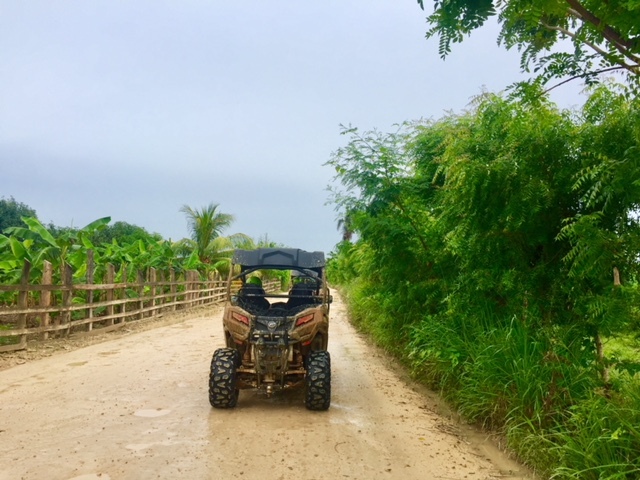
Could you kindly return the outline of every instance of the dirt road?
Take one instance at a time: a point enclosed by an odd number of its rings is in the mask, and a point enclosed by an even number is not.
[[[333,384],[332,406],[328,412],[312,412],[305,410],[300,392],[288,392],[268,399],[254,392],[241,391],[238,408],[229,411],[211,409],[207,396],[208,367],[213,350],[223,344],[220,308],[170,325],[115,338],[105,342],[35,360],[0,371],[0,480],[241,479],[404,479],[528,479],[489,442],[459,426],[441,414],[437,400],[403,378],[387,359],[364,341],[348,323],[339,295],[335,292],[329,348],[332,356]]]

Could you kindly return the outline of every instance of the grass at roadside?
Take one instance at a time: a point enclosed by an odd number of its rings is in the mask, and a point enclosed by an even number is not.
[[[586,340],[569,327],[532,328],[515,318],[505,324],[479,315],[462,319],[409,315],[391,306],[395,303],[388,297],[384,300],[360,280],[341,288],[355,326],[370,335],[375,342],[401,359],[421,379],[445,398],[466,419],[503,436],[509,449],[544,478],[564,479],[615,480],[640,478],[640,356],[632,338],[609,339],[606,344],[606,356],[611,383],[602,387],[598,366],[585,347]]]

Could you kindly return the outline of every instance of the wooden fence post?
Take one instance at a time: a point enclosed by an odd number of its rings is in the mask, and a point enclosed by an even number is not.
[[[44,286],[52,285],[52,278],[53,268],[51,263],[45,260],[43,263],[43,271],[41,283]],[[42,290],[39,303],[40,307],[50,307],[52,294],[51,290]],[[41,325],[45,327],[49,326],[51,317],[50,312],[43,312],[41,319]],[[49,337],[49,332],[44,331],[42,335],[43,340],[47,340]]]
[[[125,286],[128,280],[127,275],[127,265],[123,262],[120,267],[122,288],[121,289],[121,296],[123,301],[121,304],[120,313],[123,315],[118,323],[126,323],[126,319],[127,301],[126,303],[127,295],[126,288]]]
[[[115,289],[113,285],[115,281],[115,268],[113,264],[107,262],[105,276],[104,280],[105,282],[111,286],[105,291],[106,300],[108,304],[106,308],[106,315],[111,318],[107,321],[107,325],[109,326],[114,324],[113,313],[114,315],[114,307],[112,303],[115,298]]]
[[[144,294],[145,276],[143,271],[138,270],[136,276],[138,285],[137,290],[139,298],[138,307],[139,313],[137,317],[138,319],[142,319],[144,316],[143,308],[144,310],[144,300],[143,302]]]
[[[175,271],[172,267],[172,269],[170,269],[170,290],[171,294],[172,294],[170,298],[171,304],[171,311],[175,311],[176,309],[177,295],[177,288],[176,283],[175,285],[176,279]]]
[[[20,284],[20,289],[18,295],[18,309],[28,309],[29,275],[31,268],[31,263],[25,259],[25,261],[22,272]],[[27,324],[27,313],[22,313],[18,315],[18,321],[17,326],[20,330],[26,328]],[[27,334],[20,335],[19,349],[25,349],[27,345]]]
[[[184,301],[183,308],[187,309],[191,306],[190,301],[191,303],[191,271],[189,270],[184,272],[184,295],[183,297]]]
[[[73,272],[71,266],[64,261],[61,267],[61,274],[63,282],[62,301],[62,306],[63,310],[60,315],[62,324],[66,322],[67,326],[66,335],[69,335],[71,328],[71,312],[69,309],[72,303],[73,295]]]
[[[200,280],[199,275],[197,271],[193,271],[193,279],[192,277],[193,283],[192,287],[193,293],[193,297],[194,301],[191,305],[198,305],[201,303],[199,299],[200,297],[200,291],[199,293],[200,285]]]
[[[165,312],[165,305],[167,302],[167,298],[165,297],[166,291],[165,274],[165,270],[160,270],[157,274],[157,280],[159,283],[159,290],[161,297],[158,301],[157,304],[161,305],[161,308],[158,309],[158,313]]]
[[[94,253],[92,249],[87,250],[87,274],[86,283],[93,286],[94,280],[95,263],[94,260]],[[93,310],[92,306],[94,294],[94,290],[87,290],[87,302],[88,306],[87,313],[89,319],[93,319]],[[93,328],[93,323],[91,320],[87,325],[87,331],[91,331]]]
[[[151,300],[150,305],[151,309],[148,316],[156,316],[156,309],[154,308],[156,305],[156,277],[157,279],[155,267],[150,267],[148,271],[147,280],[150,285],[150,292]]]
[[[196,287],[197,272],[191,269],[188,273],[188,281],[189,299],[187,306],[191,307],[197,304],[197,292],[195,291]]]

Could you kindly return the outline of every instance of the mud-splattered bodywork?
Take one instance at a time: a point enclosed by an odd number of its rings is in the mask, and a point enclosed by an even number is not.
[[[310,351],[327,351],[331,295],[326,283],[324,253],[293,249],[260,249],[252,251],[236,250],[233,258],[232,272],[229,277],[223,323],[227,347],[238,351],[240,364],[237,369],[237,388],[258,388],[270,394],[275,391],[302,385],[305,379],[306,364]],[[261,287],[249,284],[248,279],[266,270],[290,270],[296,281],[288,291],[266,293]]]

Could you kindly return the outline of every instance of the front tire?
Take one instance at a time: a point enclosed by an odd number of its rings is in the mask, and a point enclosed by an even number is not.
[[[309,353],[307,361],[307,369],[305,377],[306,390],[305,393],[305,402],[306,408],[310,410],[321,411],[326,410],[330,407],[331,395],[331,374],[330,355],[328,351],[313,351]]]
[[[215,351],[212,357],[209,380],[209,401],[213,408],[232,408],[236,406],[238,400],[239,392],[237,385],[237,368],[240,363],[240,358],[239,353],[236,349],[226,348],[222,348]]]

